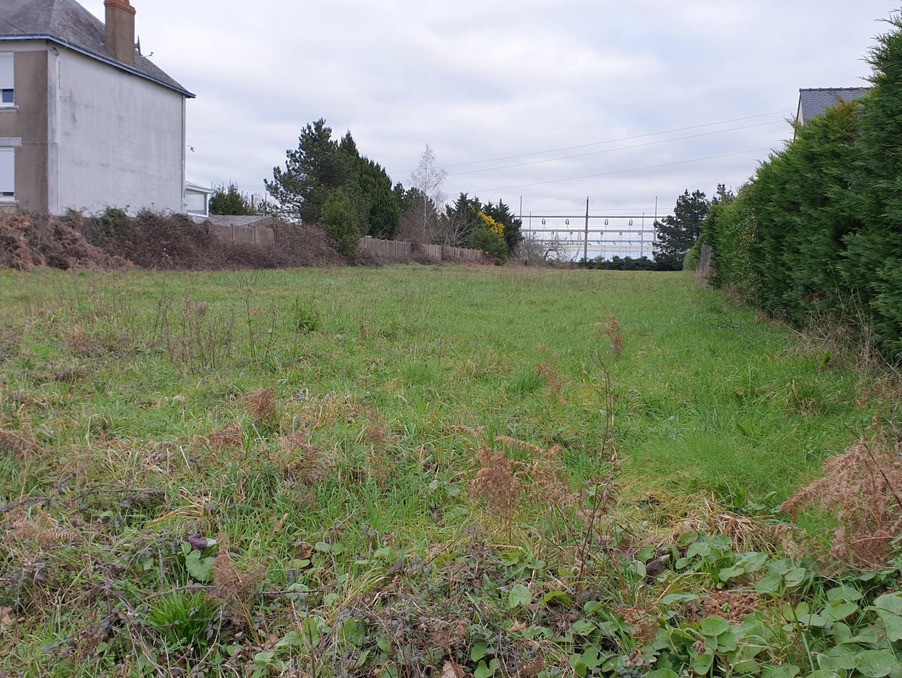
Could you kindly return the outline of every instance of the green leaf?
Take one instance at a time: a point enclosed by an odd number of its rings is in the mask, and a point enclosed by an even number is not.
[[[705,542],[695,542],[687,550],[686,557],[691,559],[697,556],[706,557],[712,554],[712,548]]]
[[[212,579],[212,574],[215,557],[209,556],[202,559],[200,551],[191,551],[185,558],[185,562],[188,573],[195,581],[202,582],[210,582]]]
[[[356,647],[362,647],[366,639],[366,630],[363,624],[354,618],[348,618],[342,626],[342,635],[349,643]]]
[[[878,629],[875,625],[870,625],[860,630],[856,636],[849,638],[846,642],[854,644],[869,646],[873,649],[880,649],[881,639]],[[834,637],[836,637],[835,630]]]
[[[705,653],[695,657],[692,663],[692,671],[700,675],[707,675],[710,671],[713,665],[714,659],[714,655],[711,653]]]
[[[821,615],[830,622],[840,621],[848,617],[859,609],[857,604],[853,602],[846,602],[840,597],[829,602],[821,612]]]
[[[270,664],[275,658],[275,652],[269,651],[262,651],[264,652],[259,652],[254,655],[254,660],[255,664],[260,665],[266,666]]]
[[[633,560],[628,564],[627,569],[636,575],[640,578],[644,578],[647,576],[647,572],[646,567],[644,563],[638,560]]]
[[[800,674],[800,670],[797,666],[786,664],[778,666],[769,666],[763,668],[761,678],[793,678]]]
[[[716,638],[730,629],[730,624],[724,618],[714,615],[716,616],[710,616],[701,621],[699,625],[699,630],[707,637]]]
[[[695,594],[687,593],[675,593],[664,596],[661,602],[664,606],[669,606],[676,603],[687,602],[698,600],[699,596]]]
[[[839,586],[829,589],[827,592],[827,597],[828,601],[841,600],[848,602],[856,602],[862,599],[862,593],[853,587],[845,586]]]
[[[891,642],[897,642],[902,640],[902,591],[881,596],[875,600],[874,604],[877,614],[885,626],[887,636]]]
[[[889,675],[897,665],[895,655],[890,650],[868,650],[857,655],[855,664],[855,668],[861,673],[868,678],[882,678]]]
[[[796,569],[792,560],[788,559],[773,560],[769,565],[769,570],[774,573],[782,575],[786,574],[791,570]]]
[[[498,659],[492,659],[488,665],[483,661],[480,662],[474,673],[474,678],[489,678],[494,675],[496,669],[499,664]]]
[[[805,579],[807,575],[807,571],[803,568],[793,568],[786,573],[784,579],[785,583],[788,588],[792,588],[801,584]]]
[[[591,634],[598,628],[595,624],[586,620],[578,620],[571,626],[570,631],[572,634],[580,636],[586,636]]]
[[[532,595],[527,587],[521,584],[515,584],[509,593],[508,600],[508,608],[513,609],[517,607],[525,607],[531,603],[532,599]]]
[[[488,647],[488,642],[478,642],[473,645],[470,652],[470,659],[475,662],[483,659],[486,655]]]
[[[557,590],[559,591],[552,591],[544,595],[542,601],[547,604],[557,604],[565,607],[569,607],[573,604],[573,600],[566,592]]]
[[[671,669],[667,668],[663,668],[644,674],[646,678],[679,678],[678,674]]]
[[[734,566],[732,567],[722,568],[718,574],[718,579],[723,582],[727,582],[731,579],[744,575],[746,571],[743,567]]]
[[[285,634],[275,645],[276,648],[302,648],[305,644],[302,640],[298,632],[293,630]]]
[[[898,591],[892,593],[886,594],[879,597],[874,601],[874,607],[879,610],[886,610],[902,617],[902,591]]]
[[[757,582],[755,589],[758,594],[765,595],[772,595],[778,593],[783,580],[782,575],[775,573],[766,576]]]
[[[847,648],[832,648],[827,653],[817,655],[817,662],[819,667],[824,670],[835,671],[847,671],[855,668],[856,660],[859,649],[853,650]]]
[[[833,635],[834,642],[838,644],[849,642],[852,636],[851,628],[848,625],[838,622],[832,625],[831,631]]]
[[[716,637],[717,648],[719,652],[731,652],[737,649],[738,644],[738,640],[735,634],[732,630],[727,630]]]
[[[737,564],[741,564],[747,573],[753,573],[758,571],[764,566],[768,559],[767,554],[755,552],[748,552],[743,555]]]
[[[590,646],[582,653],[581,662],[590,670],[597,668],[602,663],[603,659],[601,656],[598,648],[594,646]]]

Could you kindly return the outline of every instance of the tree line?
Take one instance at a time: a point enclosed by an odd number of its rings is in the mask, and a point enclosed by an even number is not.
[[[213,214],[271,214],[290,222],[323,226],[338,251],[347,256],[353,256],[361,236],[477,248],[490,252],[498,263],[503,263],[521,240],[521,222],[502,201],[484,203],[478,198],[462,193],[453,203],[447,204],[441,189],[446,173],[437,164],[434,151],[427,145],[407,187],[400,182],[394,184],[383,166],[360,153],[350,131],[337,140],[323,118],[303,126],[299,135],[297,148],[286,150],[285,165],[274,167],[272,179],[264,180],[269,199],[260,206],[253,205],[234,185],[218,187],[211,199],[210,207]]]

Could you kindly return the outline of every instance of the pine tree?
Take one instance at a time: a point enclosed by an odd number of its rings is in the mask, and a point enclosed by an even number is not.
[[[690,194],[687,189],[677,200],[673,215],[655,222],[657,241],[654,247],[654,260],[663,270],[682,270],[684,256],[700,237],[702,226],[708,211],[709,204],[704,193],[697,190]]]
[[[273,180],[264,182],[267,190],[277,204],[279,214],[290,220],[310,224],[320,223],[324,204],[328,200],[330,193],[346,183],[348,169],[347,156],[339,152],[339,146],[332,138],[332,130],[326,124],[323,118],[302,128],[297,149],[286,151],[285,169],[278,167],[273,168]]]

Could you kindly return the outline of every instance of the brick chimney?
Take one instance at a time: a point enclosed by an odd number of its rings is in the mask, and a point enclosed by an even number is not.
[[[130,4],[130,0],[105,0],[105,44],[108,51],[119,61],[131,66],[135,66],[135,15],[136,11]]]

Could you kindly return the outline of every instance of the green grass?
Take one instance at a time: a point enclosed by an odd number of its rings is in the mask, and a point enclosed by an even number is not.
[[[608,471],[605,401],[607,375],[614,400],[615,449],[623,462],[617,481],[640,506],[651,495],[666,508],[619,526],[606,525],[621,557],[671,530],[704,499],[739,513],[768,512],[818,472],[825,459],[842,451],[878,415],[892,417],[896,399],[871,387],[881,377],[825,365],[821,352],[799,348],[791,331],[766,322],[680,274],[569,272],[408,266],[391,268],[215,273],[0,272],[0,433],[0,505],[5,504],[0,564],[0,604],[17,622],[0,625],[0,645],[16,648],[0,660],[0,669],[52,675],[111,675],[120,664],[139,676],[159,667],[201,666],[213,672],[277,672],[284,661],[304,674],[331,675],[341,666],[348,619],[367,631],[352,653],[362,670],[409,676],[449,655],[476,670],[468,651],[481,640],[495,644],[499,661],[526,661],[528,642],[505,639],[521,654],[501,648],[508,588],[516,583],[588,593],[579,571],[611,601],[637,595],[625,577],[598,564],[575,568],[572,549],[582,541],[571,509],[566,529],[531,502],[507,531],[485,506],[468,495],[479,449],[504,435],[547,449],[557,447],[572,490]],[[203,642],[204,653],[166,640],[190,637],[146,617],[163,603],[208,584],[188,569],[184,538],[190,533],[225,536],[238,571],[259,573],[253,600],[240,596],[242,619],[223,619]],[[547,668],[578,651],[572,641],[541,643]],[[276,412],[254,418],[247,396],[274,388]],[[400,650],[377,646],[392,618],[411,638]],[[417,627],[414,599],[426,606],[446,600],[446,616],[419,611],[443,629]],[[613,314],[622,328],[623,352],[615,357],[603,326]],[[229,425],[240,425],[240,445],[216,447],[209,437]],[[403,582],[381,595],[401,571],[414,591],[405,599]],[[299,582],[316,593],[284,593]],[[454,636],[440,648],[439,631]],[[450,622],[457,613],[466,633]],[[304,441],[287,448],[292,433]]]

